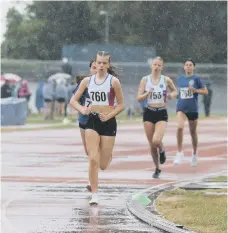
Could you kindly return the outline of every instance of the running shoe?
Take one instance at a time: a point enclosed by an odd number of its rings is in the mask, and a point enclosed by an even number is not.
[[[159,178],[159,176],[161,172],[161,170],[157,168],[156,169],[153,175],[153,178]]]
[[[161,153],[161,151],[159,151],[160,157],[160,164],[164,164],[166,160],[166,156],[164,148]]]
[[[181,164],[182,161],[184,157],[184,153],[182,152],[178,152],[177,151],[176,156],[173,163],[174,165],[178,165]]]
[[[89,202],[90,205],[98,205],[99,199],[98,194],[96,193],[92,193],[92,197],[90,201]]]
[[[192,168],[193,167],[196,167],[198,162],[198,158],[197,154],[193,154],[191,160],[190,164]]]
[[[86,187],[86,189],[90,192],[92,192],[92,189],[90,184],[89,183]]]

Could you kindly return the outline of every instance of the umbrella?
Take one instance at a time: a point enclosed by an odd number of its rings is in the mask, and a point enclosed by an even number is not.
[[[19,82],[22,78],[19,76],[15,74],[9,73],[5,73],[7,74],[3,74],[1,77],[1,80],[6,81],[4,80],[8,80],[13,83],[15,82]]]
[[[51,75],[48,79],[48,81],[56,80],[58,82],[61,80],[71,79],[72,77],[72,76],[66,73],[58,73]]]
[[[7,80],[11,81],[10,82],[10,84],[12,84],[16,82],[19,82],[22,78],[19,76],[15,74],[9,73],[5,73],[7,74],[1,75],[1,87],[5,82]]]

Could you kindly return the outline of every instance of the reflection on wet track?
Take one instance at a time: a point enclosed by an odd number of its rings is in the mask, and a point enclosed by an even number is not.
[[[142,188],[137,188],[137,186],[115,186],[111,185],[107,186],[103,185],[100,188],[100,205],[96,206],[89,206],[88,201],[90,195],[86,190],[84,185],[67,184],[67,183],[52,185],[45,184],[43,185],[20,183],[12,185],[8,184],[8,189],[14,197],[13,192],[15,190],[21,190],[15,198],[8,202],[5,214],[8,224],[11,225],[11,232],[24,233],[109,233],[117,233],[154,232],[164,232],[153,228],[141,222],[129,213],[125,206],[125,202],[128,197]]]

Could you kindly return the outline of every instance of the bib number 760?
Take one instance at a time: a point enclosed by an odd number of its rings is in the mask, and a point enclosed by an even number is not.
[[[97,91],[95,92],[91,92],[91,98],[93,101],[100,102],[105,102],[106,100],[106,96],[105,92],[101,91]]]

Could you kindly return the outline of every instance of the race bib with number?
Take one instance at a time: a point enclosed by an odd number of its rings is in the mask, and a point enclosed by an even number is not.
[[[149,95],[148,100],[148,104],[159,104],[164,103],[164,99],[163,92],[161,91],[154,91]]]
[[[162,93],[160,92],[153,92],[151,93],[149,98],[155,100],[161,100],[162,98]]]
[[[181,99],[188,99],[193,98],[193,92],[189,90],[187,89],[189,88],[180,88],[180,95]]]
[[[88,107],[90,106],[92,102],[91,102],[90,98],[86,98],[85,101],[85,106]]]
[[[108,105],[109,103],[108,97],[107,96],[105,92],[103,91],[99,91],[95,90],[97,91],[91,91],[90,94],[91,101],[93,104],[94,105],[98,104],[99,105]]]

